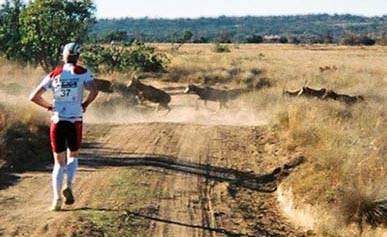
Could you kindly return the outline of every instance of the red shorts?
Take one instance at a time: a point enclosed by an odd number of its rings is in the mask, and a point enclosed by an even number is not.
[[[50,131],[50,135],[51,145],[53,152],[57,153],[61,153],[67,150],[68,147],[70,151],[79,151],[82,139],[82,121],[71,122],[67,121],[60,121],[57,123],[51,123]]]

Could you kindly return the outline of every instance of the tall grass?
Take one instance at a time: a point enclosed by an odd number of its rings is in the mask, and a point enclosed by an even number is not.
[[[6,106],[0,106],[0,160],[3,168],[13,171],[19,172],[35,168],[46,163],[51,159],[49,137],[48,139],[49,129],[47,119],[40,114],[36,110],[32,110],[25,107],[13,108]]]
[[[40,110],[28,102],[28,95],[45,74],[42,70],[28,66],[23,66],[8,62],[0,58],[0,153],[0,167],[19,172],[33,168],[46,162],[51,159],[49,139],[48,117]]]
[[[194,67],[192,74],[199,69],[206,73],[213,73],[219,68],[229,69],[237,65],[240,76],[255,67],[264,71],[264,75],[272,84],[272,88],[266,88],[245,96],[243,99],[253,112],[267,114],[270,118],[270,128],[281,134],[284,149],[290,153],[303,153],[309,161],[296,174],[291,176],[285,186],[292,187],[297,204],[307,203],[322,209],[322,213],[330,213],[333,218],[327,218],[322,225],[321,230],[328,235],[346,235],[341,231],[348,224],[353,223],[360,224],[364,218],[364,208],[379,200],[387,199],[387,151],[387,121],[386,117],[387,107],[386,101],[387,93],[387,50],[383,47],[362,48],[358,47],[337,47],[269,46],[265,45],[257,46],[246,45],[221,56],[213,54],[205,47],[193,46],[182,50],[184,56],[174,59],[174,66],[185,68],[191,63]],[[334,101],[320,101],[315,99],[295,98],[287,98],[282,95],[283,89],[298,89],[305,84],[315,88],[323,87],[351,95],[363,95],[366,101],[350,106]],[[339,69],[320,73],[319,66],[335,66]],[[228,81],[229,85],[240,86],[238,76]],[[200,57],[193,53],[195,48],[204,55]],[[190,59],[196,57],[195,61]]]

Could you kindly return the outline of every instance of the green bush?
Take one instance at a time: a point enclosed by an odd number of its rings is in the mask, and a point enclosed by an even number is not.
[[[111,72],[115,71],[122,72],[130,71],[153,72],[164,72],[169,62],[169,61],[165,54],[159,53],[156,52],[154,47],[147,46],[143,43],[135,41],[133,43],[125,45],[112,44],[107,46],[103,45],[94,44],[84,47],[82,57],[83,61],[89,68],[95,72]]]
[[[278,41],[279,43],[284,44],[288,43],[288,38],[284,36],[281,36]]]
[[[247,43],[263,43],[264,40],[262,36],[261,35],[257,35],[253,34],[255,35],[248,36],[246,40]]]
[[[376,41],[373,39],[365,35],[360,36],[352,34],[350,34],[343,36],[343,38],[341,40],[341,44],[346,45],[354,46],[355,45],[361,45],[370,46],[375,45]]]
[[[219,43],[216,43],[213,48],[213,51],[219,53],[225,53],[230,52],[230,50],[228,46],[227,45],[223,45]]]

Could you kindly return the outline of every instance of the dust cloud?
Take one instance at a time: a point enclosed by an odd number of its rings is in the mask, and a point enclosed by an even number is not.
[[[107,98],[98,98],[95,104],[92,104],[84,116],[85,123],[94,123],[101,124],[105,123],[116,124],[162,122],[169,123],[181,123],[207,125],[251,126],[259,126],[267,124],[271,119],[271,113],[263,110],[258,112],[256,109],[252,108],[241,100],[229,101],[228,108],[219,109],[217,102],[208,102],[206,107],[202,101],[198,101],[196,97],[192,95],[178,95],[172,97],[172,101],[170,105],[171,110],[168,114],[167,110],[156,111],[156,104],[149,103],[145,105],[129,106],[122,103],[114,103],[103,106],[98,106],[98,100],[103,103]],[[43,114],[47,111],[41,110],[27,99],[32,88],[19,94],[11,94],[0,92],[0,100],[2,104],[7,105],[12,108],[23,108]],[[51,93],[47,93],[43,96],[48,100],[52,100]],[[47,119],[51,115],[47,113]]]
[[[229,108],[225,109],[218,109],[218,103],[212,102],[208,102],[207,106],[203,106],[203,102],[199,101],[199,109],[194,100],[190,101],[192,103],[185,103],[180,99],[172,98],[173,102],[170,106],[172,110],[168,113],[166,110],[156,111],[154,104],[146,107],[138,106],[127,107],[122,105],[112,105],[107,108],[93,108],[85,115],[85,121],[89,123],[111,123],[115,124],[136,123],[164,122],[173,123],[184,123],[206,125],[219,125],[242,126],[259,126],[267,124],[271,118],[269,113],[263,111],[259,112],[245,105],[239,101],[234,101],[228,104]]]

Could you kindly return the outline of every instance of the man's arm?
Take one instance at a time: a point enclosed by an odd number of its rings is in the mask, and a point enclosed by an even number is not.
[[[46,91],[47,90],[42,87],[39,87],[30,95],[29,100],[38,105],[44,108],[45,108],[50,111],[53,109],[53,105],[45,100],[42,96]]]
[[[98,90],[97,89],[94,81],[90,81],[86,87],[90,92],[87,97],[85,101],[82,104],[82,105],[84,112],[85,112],[87,108],[96,98],[98,94]]]

